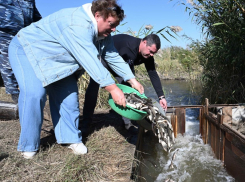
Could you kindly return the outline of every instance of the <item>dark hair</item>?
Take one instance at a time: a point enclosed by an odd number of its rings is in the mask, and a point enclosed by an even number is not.
[[[124,18],[125,17],[124,13],[124,10],[122,10],[121,5],[120,7],[117,3],[117,0],[94,0],[92,3],[92,7],[91,9],[94,16],[96,12],[99,12],[101,16],[105,19],[106,19],[110,16],[115,17],[117,17],[120,23]]]
[[[144,40],[142,41],[146,40],[147,42],[147,46],[152,46],[154,43],[156,46],[157,50],[159,50],[161,46],[161,42],[159,36],[155,34],[151,34],[149,35],[142,39]]]

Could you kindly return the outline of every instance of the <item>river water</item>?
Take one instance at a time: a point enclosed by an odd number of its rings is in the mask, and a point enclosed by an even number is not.
[[[163,182],[167,181],[184,182],[231,182],[235,181],[225,170],[221,161],[217,160],[214,155],[210,146],[206,144],[204,144],[199,133],[199,121],[198,119],[199,109],[186,109],[186,132],[183,136],[179,134],[176,139],[174,146],[170,153],[166,153],[158,142],[157,138],[151,132],[147,132],[144,143],[144,148],[143,159],[140,171],[140,175],[141,177],[139,181],[156,182]],[[171,80],[163,80],[162,83],[168,103],[168,106],[183,105],[195,105],[200,104],[199,102],[201,86],[199,82],[194,82]],[[145,83],[145,94],[149,97],[157,99],[155,92],[150,83]],[[173,168],[170,168],[171,160],[173,164]],[[172,158],[175,153],[175,159]]]

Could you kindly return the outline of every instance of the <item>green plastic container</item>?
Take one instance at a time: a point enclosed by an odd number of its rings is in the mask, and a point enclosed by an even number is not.
[[[108,102],[112,109],[119,114],[129,119],[134,120],[141,120],[147,116],[147,112],[135,109],[130,106],[126,105],[126,107],[125,108],[114,103],[113,99],[112,98],[110,94],[109,97]],[[123,92],[124,93],[136,93],[139,97],[144,98],[148,98],[143,94],[141,94],[136,90],[128,86],[123,85],[121,84],[117,84],[117,85]]]

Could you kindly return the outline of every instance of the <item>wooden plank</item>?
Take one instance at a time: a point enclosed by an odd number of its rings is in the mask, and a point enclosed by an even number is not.
[[[192,108],[201,108],[204,106],[202,105],[178,105],[174,106],[168,106],[168,109],[178,109],[183,108],[181,109]]]
[[[235,106],[239,106],[239,104],[211,104],[207,107],[211,108],[220,107],[224,107]]]
[[[166,115],[169,114],[173,114],[175,110],[176,109],[168,107],[167,110]]]
[[[175,134],[175,127],[174,114],[171,114],[171,123],[173,128],[174,136]],[[175,136],[175,138],[176,138],[176,137]]]
[[[209,115],[205,114],[204,114],[206,119],[217,126],[219,126],[219,124],[217,118],[214,118],[212,113],[209,112]]]
[[[215,120],[217,120],[217,115],[212,112],[209,112],[208,116],[209,114],[209,118],[210,117]]]
[[[209,123],[207,119],[206,120],[206,126],[205,133],[206,131],[205,138],[205,144],[209,143],[208,142],[209,134]]]
[[[177,116],[175,115],[174,114],[175,127],[175,131],[176,131],[174,134],[176,139],[178,132],[177,134],[178,128]]]
[[[181,108],[180,109],[176,109],[175,112],[175,113],[177,117],[177,127],[178,125],[177,129],[177,133],[181,133],[183,135],[185,132],[185,109]]]
[[[0,119],[5,120],[13,120],[18,119],[18,105],[13,103],[0,101]]]
[[[201,108],[204,106],[202,105],[178,105],[174,106],[168,106],[168,109],[172,109],[185,108]],[[240,106],[237,104],[212,104],[208,105],[208,108],[223,107],[227,107],[231,106],[229,107],[236,106]]]

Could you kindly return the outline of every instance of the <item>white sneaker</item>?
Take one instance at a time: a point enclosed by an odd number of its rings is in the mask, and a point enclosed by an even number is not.
[[[74,154],[79,155],[88,153],[87,152],[87,147],[82,143],[74,143],[76,144],[71,144],[68,148],[72,149],[74,153]]]
[[[26,159],[31,159],[35,156],[37,152],[35,151],[33,152],[22,152],[22,156]]]

